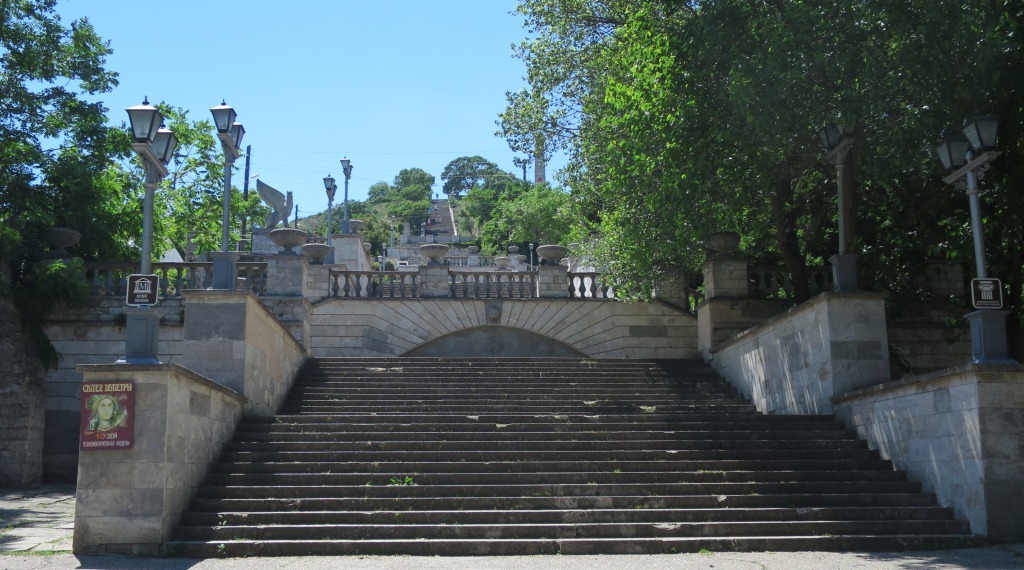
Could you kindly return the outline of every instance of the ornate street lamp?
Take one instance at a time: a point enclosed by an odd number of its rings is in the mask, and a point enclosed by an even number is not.
[[[217,133],[221,143],[225,159],[224,168],[224,184],[221,251],[212,254],[214,260],[212,289],[234,290],[236,286],[236,275],[235,264],[238,255],[230,250],[230,199],[231,177],[234,161],[240,154],[240,147],[245,131],[243,125],[235,121],[237,115],[233,108],[222,101],[221,105],[211,108]]]
[[[327,229],[326,233],[327,245],[331,247],[329,252],[324,261],[324,263],[329,265],[334,263],[334,252],[332,242],[332,214],[333,202],[337,188],[335,180],[330,174],[323,179],[328,200],[327,221]]]
[[[142,161],[145,175],[144,186],[142,250],[140,274],[147,275],[151,273],[152,261],[153,205],[155,191],[159,181],[168,175],[167,165],[172,157],[177,146],[177,139],[173,132],[162,127],[163,117],[157,108],[149,104],[148,98],[144,98],[143,104],[127,108],[132,134],[132,147]],[[150,306],[133,308],[126,311],[126,332],[125,355],[118,363],[143,364],[158,364],[157,351],[160,315]]]
[[[829,260],[832,266],[834,290],[844,292],[857,291],[856,255],[847,253],[848,241],[847,235],[848,217],[854,213],[847,211],[849,197],[846,182],[851,150],[855,140],[855,124],[840,125],[828,125],[818,132],[827,153],[827,157],[836,165],[838,194],[838,254],[832,256]]]
[[[345,179],[344,190],[344,205],[343,216],[342,233],[347,235],[350,234],[348,195],[348,188],[352,170],[351,160],[345,157],[340,160],[342,166]]]
[[[997,280],[989,280],[985,260],[984,240],[978,184],[1000,153],[994,150],[999,119],[991,115],[978,114],[966,121],[962,133],[949,133],[935,150],[948,174],[943,181],[967,192],[969,200],[977,278],[971,283],[985,282],[996,289],[1002,286]],[[999,308],[976,308],[976,311],[965,315],[970,324],[974,362],[980,363],[1009,363],[1014,361],[1009,358],[1005,323],[1008,312]]]

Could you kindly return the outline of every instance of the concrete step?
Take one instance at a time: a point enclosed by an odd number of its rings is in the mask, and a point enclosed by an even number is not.
[[[899,507],[734,508],[728,509],[602,509],[518,510],[501,512],[502,520],[510,524],[605,523],[615,522],[632,523],[662,523],[669,522],[702,523],[706,522],[809,521],[860,521],[893,520],[908,521],[939,520],[948,521],[951,517],[951,511],[942,507]],[[456,517],[464,524],[492,524],[497,513],[492,510],[463,511],[437,510],[417,511],[381,511],[235,512],[188,512],[181,519],[182,526],[198,527],[207,526],[234,526],[283,524],[321,525],[444,524]]]
[[[869,535],[817,536],[704,537],[690,538],[523,539],[379,540],[312,540],[308,541],[268,540],[250,541],[236,540],[181,542],[171,545],[171,555],[194,557],[387,555],[397,553],[413,556],[503,555],[642,554],[694,553],[704,551],[880,551],[931,550],[977,547],[981,541],[977,538],[960,534],[946,535]]]
[[[871,450],[829,416],[762,416],[700,361],[598,361],[583,359],[460,359],[416,358],[382,362],[378,359],[325,359],[309,361],[278,416],[243,421],[177,527],[171,552],[189,556],[233,556],[335,554],[446,555],[560,553],[653,553],[710,550],[889,550],[977,545],[965,524]]]

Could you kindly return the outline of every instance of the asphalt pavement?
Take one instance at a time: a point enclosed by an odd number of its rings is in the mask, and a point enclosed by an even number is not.
[[[74,514],[74,488],[70,486],[49,486],[29,491],[0,490],[0,570],[102,569],[107,570],[153,569],[158,570],[335,570],[403,570],[408,569],[441,570],[457,569],[500,570],[536,569],[551,570],[891,570],[1001,570],[1024,569],[1024,544],[998,545],[984,548],[922,552],[878,553],[780,552],[650,555],[459,557],[362,556],[213,559],[145,558],[76,555],[71,552]]]

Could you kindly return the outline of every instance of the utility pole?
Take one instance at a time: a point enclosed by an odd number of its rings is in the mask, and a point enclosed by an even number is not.
[[[243,199],[246,203],[249,196],[249,184],[251,160],[251,145],[247,145],[246,150],[246,155],[245,170],[243,188]],[[241,224],[241,241],[245,243],[247,234],[247,215],[243,214]]]

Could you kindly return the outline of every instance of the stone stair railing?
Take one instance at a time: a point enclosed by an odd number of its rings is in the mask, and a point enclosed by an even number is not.
[[[206,289],[212,285],[212,263],[204,262],[152,263],[152,273],[160,277],[159,298],[163,300],[180,298],[184,289]],[[125,297],[128,276],[140,273],[140,263],[87,262],[85,266],[85,279],[89,283],[91,295],[101,297]],[[240,279],[244,279],[246,288],[260,296],[266,289],[266,263],[258,262],[240,262],[236,265]]]
[[[523,299],[555,297],[589,300],[616,300],[613,288],[600,283],[600,274],[595,272],[565,273],[565,285],[554,288],[540,286],[540,271],[473,271],[449,269],[445,296],[451,298],[484,299],[494,298]],[[326,297],[351,299],[364,298],[418,298],[426,296],[420,273],[409,271],[352,271],[330,269]]]

